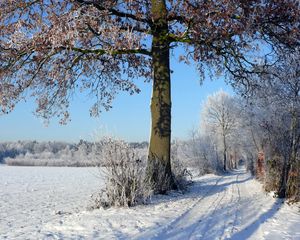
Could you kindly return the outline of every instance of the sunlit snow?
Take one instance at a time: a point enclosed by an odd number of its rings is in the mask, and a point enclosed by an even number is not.
[[[238,170],[226,175],[218,176],[210,174],[199,178],[194,178],[194,183],[185,194],[174,193],[162,196],[155,196],[148,205],[139,206],[132,208],[113,208],[106,210],[88,210],[91,205],[91,195],[100,191],[103,186],[103,181],[97,168],[18,167],[0,166],[0,239],[181,239],[294,239],[300,239],[300,220],[299,205],[290,206],[262,191],[262,186],[243,169]]]

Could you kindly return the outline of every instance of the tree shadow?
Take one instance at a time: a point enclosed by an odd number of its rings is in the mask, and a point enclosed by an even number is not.
[[[230,239],[238,240],[243,239],[247,239],[252,236],[255,231],[267,220],[273,217],[281,207],[283,201],[278,198],[269,210],[256,217],[260,212],[256,212],[253,216],[255,220],[242,229],[236,232],[238,225],[238,212],[241,211],[237,207],[238,202],[233,201],[223,207],[219,207],[219,205],[222,201],[222,191],[234,184],[244,183],[254,178],[250,174],[247,178],[246,176],[239,180],[238,177],[233,180],[226,180],[226,177],[230,178],[234,175],[238,175],[242,173],[241,171],[234,171],[228,173],[223,176],[210,179],[204,183],[202,182],[195,182],[190,192],[177,197],[170,196],[165,198],[160,198],[152,204],[158,204],[162,202],[178,201],[185,198],[194,198],[200,200],[215,194],[220,194],[220,198],[216,197],[216,204],[211,204],[212,208],[208,209],[208,213],[203,215],[198,218],[196,217],[189,223],[185,224],[185,218],[189,215],[191,210],[187,209],[184,213],[169,222],[164,223],[159,227],[147,229],[138,237],[135,239],[182,239],[191,238],[190,234],[195,234],[196,237],[200,239],[217,239],[225,234],[229,234],[231,235]],[[235,213],[235,215],[232,219],[228,219],[231,213]],[[219,183],[218,182],[217,178],[220,178]],[[220,224],[225,226],[220,227]],[[212,216],[208,214],[211,212]]]
[[[283,203],[282,199],[276,199],[271,208],[266,212],[260,215],[256,220],[252,222],[247,226],[245,228],[231,236],[231,240],[234,240],[247,239],[252,236],[255,231],[265,222],[269,219],[273,217],[280,209],[282,206],[284,202]]]
[[[244,170],[235,170],[233,171],[227,172],[222,175],[214,177],[210,179],[205,179],[204,181],[198,180],[191,182],[190,186],[188,186],[186,191],[182,192],[174,191],[170,191],[169,193],[161,195],[159,194],[154,196],[148,204],[150,205],[154,205],[171,201],[178,201],[183,199],[200,198],[207,197],[223,191],[228,187],[233,184],[237,184],[246,182],[254,178],[250,174],[248,177],[241,180],[237,179],[237,180],[228,181],[220,184],[221,181],[226,180],[226,177],[231,177],[234,175],[240,175],[246,171]]]
[[[219,180],[219,177],[217,177],[212,180],[204,182],[198,181],[196,181],[192,182],[190,186],[188,186],[187,190],[181,192],[174,190],[176,191],[171,191],[166,194],[160,195],[161,194],[154,195],[150,202],[147,204],[151,205],[155,205],[163,203],[167,203],[171,201],[175,201],[173,202],[179,201],[185,199],[197,199],[209,196],[215,194],[224,190],[224,188],[230,183],[218,184]],[[217,186],[216,184],[217,181]]]
[[[182,228],[175,227],[180,220],[184,218],[184,216],[182,216],[170,225],[159,231],[159,232],[156,236],[152,236],[151,239],[157,239],[155,240],[166,239],[189,239],[192,235],[196,239],[218,239],[223,236],[228,229],[231,233],[236,226],[236,222],[232,222],[232,226],[229,220],[226,225],[222,226],[221,222],[227,217],[228,211],[231,212],[230,208],[234,208],[234,206],[229,206],[226,208],[219,208],[215,211],[213,211],[213,216],[205,215],[206,219],[201,218],[194,220],[191,224],[187,225]],[[282,204],[282,200],[278,199],[276,201],[268,211],[262,214],[255,220],[243,229],[226,238],[227,239],[235,240],[248,239],[252,236],[263,223],[274,216],[279,209],[281,208]],[[137,238],[140,239],[147,239],[145,238]]]

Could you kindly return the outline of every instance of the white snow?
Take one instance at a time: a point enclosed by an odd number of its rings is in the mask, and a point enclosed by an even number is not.
[[[291,206],[263,192],[261,185],[242,169],[223,176],[209,175],[194,179],[194,183],[186,194],[173,193],[163,196],[155,196],[150,204],[127,209],[121,208],[113,208],[106,210],[87,210],[91,204],[90,195],[99,191],[103,184],[103,180],[99,176],[99,171],[95,168],[62,168],[40,167],[17,167],[1,166],[0,171],[0,239],[181,239],[276,239],[300,239],[300,219],[299,204]]]

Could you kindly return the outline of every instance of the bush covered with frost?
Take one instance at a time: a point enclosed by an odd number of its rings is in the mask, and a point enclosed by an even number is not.
[[[100,142],[103,144],[101,148],[100,157],[103,161],[101,170],[104,172],[105,178],[105,187],[95,199],[96,205],[95,207],[105,207],[118,206],[116,207],[125,206],[129,207],[140,203],[144,203],[151,196],[151,189],[144,183],[145,165],[145,157],[140,154],[127,143],[121,140],[117,140],[112,138],[106,138]]]

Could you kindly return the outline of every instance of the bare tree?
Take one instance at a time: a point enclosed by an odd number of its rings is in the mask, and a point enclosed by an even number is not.
[[[234,99],[232,97],[222,90],[208,97],[205,103],[204,102],[202,113],[201,112],[202,127],[205,131],[213,133],[221,139],[223,150],[223,170],[226,171],[227,167],[228,142],[228,138],[232,135],[234,131],[237,127],[237,115],[235,111]]]
[[[152,125],[148,157],[147,176],[154,184],[156,192],[162,192],[175,187],[171,172],[170,155],[171,123],[170,62],[170,50],[180,45],[186,47],[185,62],[195,61],[203,78],[207,67],[216,71],[227,70],[238,83],[248,84],[247,76],[254,71],[257,60],[255,52],[261,39],[264,46],[272,46],[271,51],[267,53],[263,50],[265,64],[274,59],[274,50],[282,44],[293,47],[299,43],[299,3],[293,0],[219,0],[215,1],[193,0],[120,0],[11,0],[7,1],[1,0],[0,5],[0,104],[3,114],[11,111],[17,102],[30,96],[35,98],[38,105],[36,113],[46,119],[54,115],[61,117],[61,122],[65,123],[69,117],[68,108],[70,99],[75,91],[86,91],[96,99],[91,109],[91,115],[98,115],[102,107],[108,110],[116,93],[120,90],[129,91],[131,95],[140,91],[132,80],[136,78],[153,79],[153,87],[151,106]],[[166,189],[161,187],[157,175],[162,168],[169,182]]]

